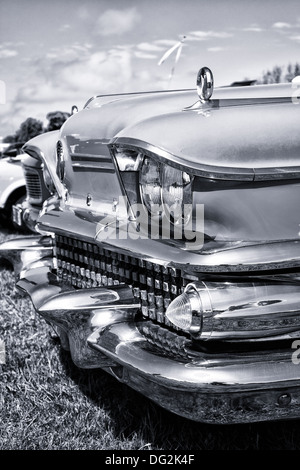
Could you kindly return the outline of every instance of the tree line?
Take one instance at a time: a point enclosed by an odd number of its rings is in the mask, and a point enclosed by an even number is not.
[[[286,67],[278,66],[279,65],[274,66],[272,70],[268,70],[263,73],[261,78],[257,80],[256,84],[266,84],[287,83],[292,82],[293,78],[300,75],[300,63],[290,64]]]
[[[67,112],[57,111],[49,112],[46,117],[49,123],[44,127],[43,123],[40,120],[30,117],[23,121],[18,129],[15,134],[6,136],[3,140],[4,143],[24,143],[34,137],[43,133],[59,129],[68,118],[71,114]]]

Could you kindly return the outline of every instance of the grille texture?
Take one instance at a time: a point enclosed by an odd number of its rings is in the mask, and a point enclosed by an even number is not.
[[[138,327],[149,343],[160,349],[165,354],[186,357],[187,353],[186,347],[190,342],[183,332],[172,325],[164,314],[170,302],[183,291],[184,286],[190,281],[181,277],[180,270],[175,269],[104,249],[95,244],[82,241],[66,236],[56,235],[56,241],[55,245],[58,277],[64,282],[78,288],[88,288],[104,286],[112,286],[125,283],[132,287],[134,297],[140,300],[142,316],[149,321],[139,323]]]
[[[141,300],[142,310],[143,315],[161,323],[169,323],[164,317],[164,313],[170,302],[180,293],[187,282],[180,276],[180,270],[175,269],[139,259],[134,257],[116,253],[102,248],[95,244],[85,242],[68,237],[56,235],[56,254],[59,278],[78,288],[85,288],[103,286],[111,286],[125,283],[133,287],[133,295]]]
[[[28,197],[36,202],[42,202],[42,190],[40,178],[38,173],[33,171],[30,171],[26,170],[25,172],[26,188],[28,196]]]

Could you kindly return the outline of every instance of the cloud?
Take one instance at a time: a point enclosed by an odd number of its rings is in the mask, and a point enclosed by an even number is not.
[[[84,57],[88,57],[92,45],[87,43],[83,44],[75,43],[71,45],[62,46],[59,48],[51,48],[46,54],[44,58],[36,59],[34,60],[34,64],[45,72],[45,70],[52,69],[59,64],[63,64],[65,67],[71,63],[80,60]]]
[[[259,26],[255,24],[254,24],[242,29],[242,31],[247,32],[262,32],[265,30]]]
[[[177,43],[178,42],[178,38],[177,40],[167,39],[158,39],[160,40],[155,40],[153,43],[166,48],[171,47]]]
[[[136,58],[135,52],[142,54],[148,59],[156,57],[150,53],[142,51],[134,51],[132,46],[117,47],[95,52],[90,50],[89,44],[84,45],[75,44],[59,49],[53,49],[43,57],[30,63],[31,76],[30,80],[22,82],[14,98],[8,103],[0,108],[0,126],[5,135],[12,132],[12,128],[17,129],[21,123],[29,116],[43,120],[48,112],[57,109],[70,112],[72,105],[77,105],[80,110],[90,97],[99,94],[137,91],[141,89],[147,90],[153,87],[153,79],[149,70],[138,71],[134,65]],[[5,134],[4,129],[9,129]]]
[[[81,5],[77,11],[77,15],[80,20],[85,20],[89,19],[90,15],[90,13],[88,8],[89,7],[85,5]]]
[[[299,42],[300,42],[300,35],[295,35],[297,36],[290,36],[289,38],[294,41]]]
[[[134,51],[134,55],[136,58],[149,60],[156,59],[158,57],[156,53],[161,53],[165,48],[161,46],[156,44],[154,41],[154,43],[146,42],[142,42],[144,43],[140,43],[136,46],[137,50]]]
[[[149,52],[159,52],[163,50],[164,50],[164,48],[158,45],[153,43],[148,43],[145,42],[138,44],[137,47],[139,50]]]
[[[0,59],[4,59],[14,57],[18,55],[18,53],[17,51],[12,49],[0,48]]]
[[[281,29],[279,30],[291,28],[293,26],[289,23],[283,22],[277,22],[273,24],[272,27],[276,29]]]
[[[206,50],[209,52],[220,52],[226,50],[222,47],[221,47],[215,46],[217,47],[211,47]]]
[[[135,51],[134,54],[135,57],[142,59],[157,59],[157,55],[141,51]]]
[[[140,19],[140,15],[138,13],[136,7],[128,9],[122,10],[110,9],[105,11],[98,19],[96,23],[96,34],[103,36],[117,35],[121,35],[128,32],[133,29],[133,28]]]
[[[69,24],[64,24],[60,26],[59,31],[60,32],[65,32],[71,29],[71,25]]]
[[[220,39],[224,39],[232,37],[234,35],[231,33],[226,32],[210,31],[193,31],[187,34],[187,40],[197,40],[202,41],[211,39],[216,38]]]

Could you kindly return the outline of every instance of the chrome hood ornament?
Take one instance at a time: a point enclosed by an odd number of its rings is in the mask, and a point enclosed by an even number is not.
[[[214,84],[214,80],[212,71],[207,67],[202,67],[199,71],[197,75],[197,91],[199,98],[202,103],[208,102],[212,96]]]

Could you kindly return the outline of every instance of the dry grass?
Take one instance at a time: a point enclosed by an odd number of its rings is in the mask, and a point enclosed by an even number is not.
[[[0,305],[0,339],[4,340],[6,349],[6,362],[0,371],[0,450],[178,450],[253,450],[288,450],[300,448],[300,421],[228,426],[215,426],[195,423],[168,413],[125,385],[121,384],[101,370],[86,371],[78,369],[72,362],[68,353],[63,351],[45,321],[35,313],[28,298],[22,296],[14,286],[14,276],[9,266],[2,262],[0,266],[0,284],[1,288]],[[0,228],[0,241],[16,234]]]

